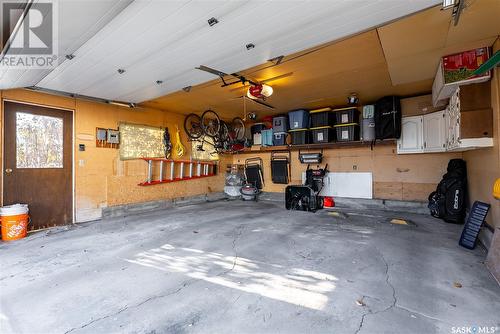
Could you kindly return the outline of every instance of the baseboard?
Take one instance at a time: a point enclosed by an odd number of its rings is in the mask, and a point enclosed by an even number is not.
[[[334,199],[336,207],[364,210],[380,210],[400,212],[402,211],[411,213],[424,214],[429,214],[426,202],[404,201],[377,199],[360,199],[336,197]],[[285,199],[284,193],[270,192],[264,192],[259,196],[259,200],[282,202],[284,203]]]
[[[141,213],[167,209],[170,208],[190,205],[221,200],[225,199],[225,195],[221,192],[211,193],[187,197],[182,197],[171,199],[137,203],[126,204],[122,205],[110,206],[102,209],[102,217],[105,218],[124,217],[130,215]]]

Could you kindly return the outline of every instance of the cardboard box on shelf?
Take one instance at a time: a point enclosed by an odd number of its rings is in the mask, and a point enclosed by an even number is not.
[[[418,116],[426,114],[431,113],[445,109],[447,104],[448,104],[448,100],[440,101],[436,107],[433,106],[432,99],[432,94],[427,94],[429,95],[424,95],[408,98],[401,99],[401,104],[402,116]]]

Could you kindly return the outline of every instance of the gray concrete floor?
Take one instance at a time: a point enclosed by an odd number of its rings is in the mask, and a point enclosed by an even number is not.
[[[447,224],[424,215],[343,209],[340,217],[330,216],[325,209],[317,214],[285,211],[281,204],[272,202],[228,202],[220,201],[122,218],[117,218],[33,234],[21,241],[0,245],[1,283],[0,332],[31,333],[345,333],[452,333],[461,327],[500,327],[500,288],[484,267],[485,252],[479,248],[471,252],[456,245],[462,227]],[[387,222],[394,217],[409,219],[416,224],[407,226],[394,225]]]

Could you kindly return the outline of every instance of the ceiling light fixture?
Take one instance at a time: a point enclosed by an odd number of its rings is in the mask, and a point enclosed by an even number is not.
[[[247,93],[247,97],[253,99],[265,99],[272,95],[273,93],[273,89],[271,86],[264,84],[261,84],[257,85],[252,85],[248,88]]]
[[[358,103],[359,101],[359,97],[358,99],[357,93],[350,93],[350,94],[347,99],[348,100],[348,104],[354,105]]]
[[[215,17],[211,17],[213,18],[208,19],[208,23],[210,27],[211,27],[215,25],[219,22]]]
[[[131,103],[115,101],[113,101],[109,100],[105,102],[112,105],[114,105],[124,107],[131,108],[135,108],[137,105],[135,103]]]

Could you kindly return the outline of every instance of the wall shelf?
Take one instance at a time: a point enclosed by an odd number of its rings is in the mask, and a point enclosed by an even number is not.
[[[338,142],[328,143],[314,144],[294,145],[272,146],[264,147],[260,147],[260,149],[256,149],[246,148],[242,151],[236,152],[233,154],[253,154],[258,153],[275,151],[282,150],[288,150],[292,151],[296,150],[319,149],[335,149],[346,148],[367,147],[371,147],[371,142],[353,141],[355,142]],[[396,140],[390,139],[389,140],[377,141],[374,146],[396,145]]]

